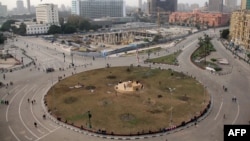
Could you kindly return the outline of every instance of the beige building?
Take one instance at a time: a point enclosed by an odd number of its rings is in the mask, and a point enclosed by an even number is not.
[[[238,45],[240,45],[246,47],[244,48],[249,50],[250,48],[250,11],[248,10],[239,10],[241,11],[236,11],[232,13],[230,25],[230,37],[233,42]]]
[[[37,23],[42,24],[48,24],[55,25],[59,25],[59,22],[58,9],[57,5],[49,4],[40,4],[40,5],[36,7],[36,15]]]

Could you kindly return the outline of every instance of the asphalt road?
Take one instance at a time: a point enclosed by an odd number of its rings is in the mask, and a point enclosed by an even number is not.
[[[114,140],[109,137],[105,139],[98,137],[94,137],[93,134],[85,132],[81,133],[74,131],[74,128],[62,126],[50,119],[43,119],[42,115],[46,114],[43,102],[43,97],[48,89],[58,80],[58,76],[68,76],[83,71],[105,67],[108,62],[112,66],[123,66],[133,64],[138,66],[136,56],[132,56],[115,58],[97,58],[94,60],[90,58],[78,56],[72,56],[76,69],[68,67],[72,62],[72,57],[66,52],[65,62],[62,54],[63,50],[56,49],[51,43],[46,43],[33,37],[19,37],[15,44],[19,47],[25,49],[30,56],[34,58],[37,65],[26,68],[10,73],[6,73],[6,80],[2,80],[6,83],[13,81],[14,85],[7,88],[0,88],[0,98],[9,101],[9,105],[0,104],[0,137],[1,141],[47,141],[51,140],[56,141],[79,141],[86,140],[90,141],[109,140]],[[162,134],[153,138],[138,137],[140,140],[161,141],[169,140],[167,141],[184,141],[188,140],[193,141],[223,141],[223,124],[249,124],[250,114],[248,109],[250,97],[250,75],[249,77],[250,68],[248,64],[234,58],[229,51],[225,49],[217,39],[213,39],[212,41],[219,54],[228,60],[233,66],[232,72],[226,75],[216,75],[204,70],[198,68],[190,62],[190,55],[196,48],[198,41],[198,37],[202,37],[203,33],[199,33],[188,37],[183,41],[174,47],[168,49],[169,52],[163,51],[159,53],[159,57],[180,49],[184,50],[178,59],[180,66],[158,65],[150,65],[153,67],[169,68],[186,73],[193,76],[204,85],[211,95],[212,101],[212,106],[211,111],[207,117],[196,125],[180,131],[172,132],[169,134]],[[149,64],[144,64],[142,60],[147,58],[147,54],[143,55],[139,55],[140,59],[139,64],[143,66],[149,66]],[[52,73],[47,73],[43,71],[48,67],[52,67],[57,70]],[[228,93],[222,90],[223,85],[228,88]],[[237,102],[232,102],[233,96],[237,96]],[[158,53],[149,57],[158,57]],[[33,126],[35,121],[38,125],[38,127]],[[207,31],[210,35],[214,30]],[[59,68],[64,68],[64,71],[59,71]],[[37,101],[32,105],[31,100]],[[136,136],[130,140],[136,140]],[[226,118],[223,118],[224,113]],[[218,34],[218,30],[215,32]],[[118,139],[118,137],[113,138]]]

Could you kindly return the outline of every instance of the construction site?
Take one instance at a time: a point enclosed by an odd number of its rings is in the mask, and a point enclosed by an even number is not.
[[[78,52],[103,52],[103,50],[107,51],[112,51],[120,49],[124,51],[129,48],[135,48],[143,46],[144,47],[154,44],[167,42],[174,41],[185,36],[195,32],[198,30],[188,27],[167,26],[163,26],[159,27],[156,23],[154,26],[147,27],[143,26],[139,27],[134,27],[129,24],[124,25],[120,25],[121,27],[117,27],[115,28],[121,30],[117,30],[108,32],[101,32],[85,34],[77,34],[69,36],[62,36],[58,37],[57,42],[60,46],[64,46],[65,48],[69,48],[73,51]],[[136,23],[132,25],[137,25]],[[122,27],[126,28],[121,28]]]

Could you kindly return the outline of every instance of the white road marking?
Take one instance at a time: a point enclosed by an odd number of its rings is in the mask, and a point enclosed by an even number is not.
[[[40,138],[30,130],[24,122],[21,115],[21,105],[23,102],[24,97],[29,93],[27,93],[24,95],[23,96],[19,104],[19,117],[21,121],[24,126],[31,134],[37,138]]]
[[[46,132],[44,132],[39,129],[36,130],[40,133],[43,134]]]
[[[59,126],[54,125],[50,123],[49,125],[52,127],[58,128],[57,127]]]
[[[49,133],[48,133],[37,139],[34,141],[38,141],[43,138],[54,132],[58,129],[61,127],[59,127],[53,130]]]
[[[237,109],[237,114],[235,118],[232,123],[233,124],[235,124],[236,121],[239,116],[240,110],[239,103],[237,101],[238,111]]]
[[[9,108],[11,104],[15,98],[20,92],[23,92],[21,91],[27,87],[29,86],[27,84],[26,86],[20,89],[12,98],[9,103],[10,103],[10,104],[7,108],[6,113],[6,120],[8,123],[8,114]]]
[[[190,46],[195,42],[197,41],[195,40],[183,48],[182,49],[183,51]]]
[[[221,110],[223,105],[223,101],[222,101],[218,112],[214,119],[215,121],[217,119]]]
[[[19,86],[15,87],[12,89],[6,92],[11,93],[21,85],[17,85]],[[7,99],[5,98],[9,95],[7,94],[5,94],[1,99],[4,99],[2,100]]]
[[[16,139],[17,141],[21,141],[20,140],[13,131],[11,127],[9,125],[8,127],[12,134]]]
[[[51,130],[46,127],[38,120],[34,114],[32,106],[33,108],[33,105],[31,104],[30,107],[32,115],[39,125],[46,129],[47,131],[51,132]],[[36,93],[35,93],[31,99],[33,100],[36,95]],[[43,134],[45,133],[43,132],[39,132]],[[35,91],[37,92],[39,91]]]
[[[24,137],[29,140],[31,140],[33,139],[25,135]]]

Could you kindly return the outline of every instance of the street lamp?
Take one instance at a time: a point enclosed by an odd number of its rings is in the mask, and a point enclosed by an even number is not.
[[[170,126],[172,126],[172,120],[173,112],[172,99],[172,94],[175,89],[176,88],[169,88],[169,90],[171,95],[170,99],[171,98],[170,102],[171,106],[170,111],[171,109],[170,118]]]
[[[65,63],[65,53],[63,53],[64,61]]]
[[[91,123],[91,119],[92,115],[91,115],[90,111],[88,111],[88,115],[89,123],[89,128],[92,128]]]
[[[73,58],[73,53],[71,53],[72,63],[73,68],[74,67]]]

